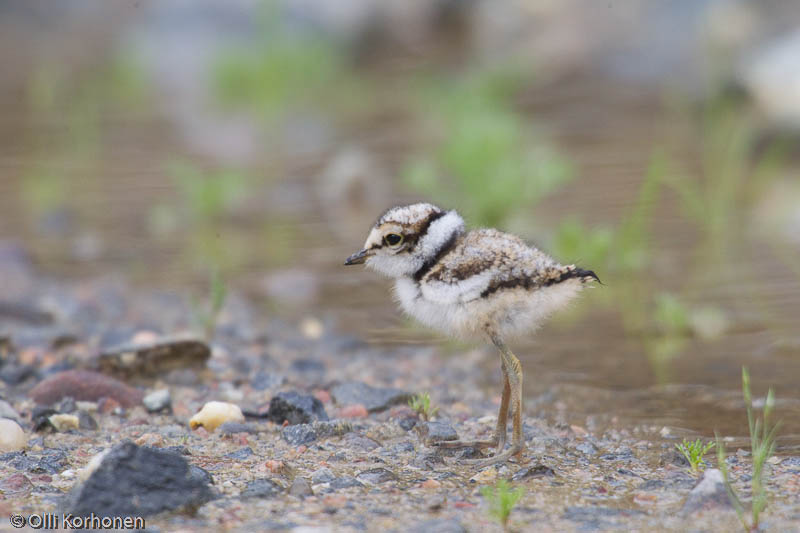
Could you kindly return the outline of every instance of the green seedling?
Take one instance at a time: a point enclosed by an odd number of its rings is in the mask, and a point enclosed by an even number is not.
[[[767,504],[767,493],[764,477],[764,467],[768,458],[772,456],[775,450],[778,422],[770,426],[769,419],[774,409],[775,401],[773,389],[769,389],[763,411],[763,418],[754,417],[753,412],[749,372],[747,368],[743,366],[742,373],[743,393],[746,407],[751,444],[752,468],[752,477],[751,481],[752,495],[750,518],[748,522],[744,506],[730,483],[724,449],[721,439],[717,436],[717,454],[718,464],[723,476],[727,492],[745,531],[751,532],[759,530],[760,518]]]
[[[438,407],[432,407],[429,392],[415,394],[412,398],[411,397],[408,403],[411,408],[421,416],[423,420],[428,421],[436,415],[438,411]]]
[[[486,486],[481,488],[481,493],[489,505],[488,512],[491,517],[500,523],[505,531],[508,531],[508,523],[511,512],[515,506],[524,494],[524,488],[520,487],[513,489],[509,483],[504,479],[497,482],[497,484],[494,488]]]
[[[703,443],[701,439],[691,441],[684,439],[682,443],[676,445],[677,450],[681,452],[690,464],[691,471],[696,474],[704,468],[702,458],[707,453],[715,446],[714,442]]]
[[[215,272],[212,276],[209,291],[209,295],[208,300],[205,305],[201,304],[197,301],[193,301],[195,319],[202,329],[205,336],[206,340],[211,340],[215,332],[219,315],[224,305],[227,294],[227,290],[223,281],[219,273]]]

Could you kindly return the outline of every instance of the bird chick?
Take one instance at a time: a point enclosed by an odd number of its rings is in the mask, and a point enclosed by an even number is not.
[[[394,292],[403,311],[428,327],[460,339],[489,339],[500,353],[504,385],[495,433],[492,439],[485,441],[455,441],[438,443],[442,447],[496,448],[495,456],[476,462],[481,467],[503,462],[523,452],[525,445],[522,429],[522,369],[518,359],[505,344],[506,340],[532,331],[551,313],[564,306],[590,282],[599,280],[594,272],[571,265],[563,266],[546,254],[515,236],[492,229],[465,230],[464,219],[454,210],[446,211],[426,202],[394,207],[380,216],[370,232],[362,250],[347,258],[345,265],[362,264],[395,280]],[[509,449],[504,451],[509,408],[513,409],[512,443]]]

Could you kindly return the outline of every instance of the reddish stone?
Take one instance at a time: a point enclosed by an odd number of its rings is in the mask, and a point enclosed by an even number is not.
[[[368,416],[368,412],[365,406],[361,404],[352,404],[344,407],[339,410],[339,416],[342,418],[364,418]]]
[[[33,485],[29,479],[23,474],[17,473],[9,476],[1,480],[0,481],[0,492],[7,494],[17,494],[28,493],[33,489]]]
[[[427,479],[427,480],[421,483],[421,487],[427,489],[435,489],[441,487],[441,483],[439,481],[432,479]]]
[[[331,396],[329,392],[325,390],[317,390],[315,391],[314,391],[313,395],[324,404],[329,404],[331,401]]]
[[[122,407],[119,402],[112,398],[102,398],[98,403],[98,411],[102,414],[106,415],[111,414],[118,409]]]
[[[457,501],[452,504],[456,508],[470,508],[475,507],[475,504],[465,501]]]
[[[83,401],[97,401],[103,397],[112,398],[125,407],[131,407],[141,403],[143,396],[142,392],[115,379],[96,372],[79,370],[68,370],[54,375],[37,384],[28,394],[39,404],[48,405],[56,403],[65,397],[71,397],[76,400]]]

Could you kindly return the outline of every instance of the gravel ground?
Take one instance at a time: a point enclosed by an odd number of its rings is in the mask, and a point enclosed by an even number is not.
[[[36,278],[24,264],[5,258],[0,266],[5,293],[0,302],[0,417],[16,421],[25,433],[20,441],[10,429],[0,438],[0,529],[9,530],[8,516],[53,513],[144,516],[147,531],[406,531],[443,532],[503,530],[490,516],[480,488],[506,478],[526,492],[511,514],[509,526],[512,531],[732,531],[742,528],[711,469],[700,483],[658,427],[621,427],[596,434],[581,426],[548,422],[547,413],[526,412],[525,436],[529,447],[522,459],[479,471],[461,461],[478,453],[474,450],[441,452],[430,443],[436,439],[487,438],[494,427],[499,391],[485,391],[482,360],[495,355],[484,348],[449,355],[423,345],[379,350],[312,317],[295,325],[265,316],[235,294],[229,297],[210,344],[197,334],[196,312],[184,297],[130,289],[117,280],[66,283]],[[800,530],[800,457],[773,457],[768,465],[769,506],[763,518],[766,531]],[[751,466],[747,452],[734,450],[728,459],[734,489],[749,496]],[[424,421],[406,405],[409,395],[427,390],[439,410],[432,422]],[[221,403],[198,414],[208,401]]]

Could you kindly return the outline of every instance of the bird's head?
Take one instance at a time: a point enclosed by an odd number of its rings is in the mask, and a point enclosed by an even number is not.
[[[350,265],[366,263],[368,267],[391,277],[398,277],[412,275],[450,239],[464,231],[464,220],[454,211],[445,211],[431,204],[425,203],[417,203],[412,205],[393,207],[380,216],[370,232],[362,250],[353,254],[345,260],[345,265]]]

